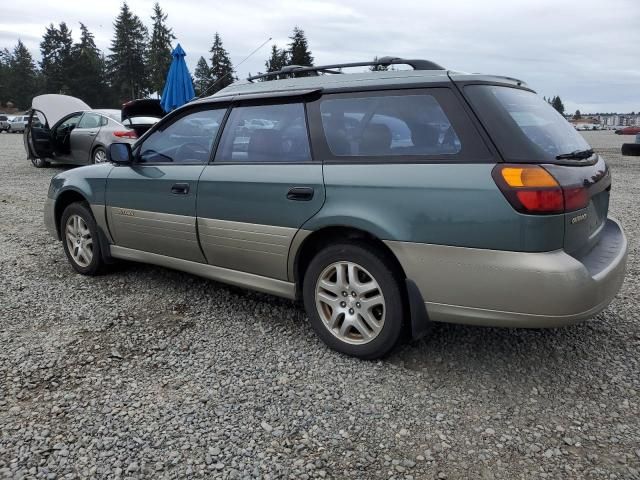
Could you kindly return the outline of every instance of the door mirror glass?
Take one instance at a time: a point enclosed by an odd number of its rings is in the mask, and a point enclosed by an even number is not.
[[[112,143],[109,147],[107,151],[107,156],[109,161],[116,164],[123,165],[127,165],[132,163],[133,156],[132,154],[131,145],[127,143]]]

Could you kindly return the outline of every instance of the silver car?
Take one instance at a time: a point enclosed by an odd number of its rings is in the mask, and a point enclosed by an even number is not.
[[[29,117],[28,115],[19,115],[21,116],[16,116],[11,120],[9,121],[9,125],[8,132],[13,133],[20,133],[25,131],[25,127],[28,121]]]
[[[102,163],[107,161],[106,150],[111,143],[118,142],[133,143],[162,117],[163,113],[158,101],[154,100],[138,100],[125,104],[122,110],[110,109],[92,109],[80,99],[63,95],[44,95],[33,98],[31,114],[27,118],[24,136],[25,147],[34,166],[39,168],[47,166],[51,161],[69,164],[84,164]]]

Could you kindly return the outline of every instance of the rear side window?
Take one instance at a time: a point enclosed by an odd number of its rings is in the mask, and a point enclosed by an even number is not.
[[[309,162],[311,158],[305,114],[305,109],[303,103],[290,103],[286,104],[251,106],[242,106],[233,108],[225,125],[220,144],[217,150],[215,162],[247,162],[256,163]]]
[[[377,156],[436,156],[457,154],[461,149],[461,142],[451,122],[434,96],[424,94],[325,99],[321,101],[320,108],[324,133],[329,148],[334,156],[342,157]]]
[[[554,162],[557,155],[590,149],[585,139],[552,107],[536,94],[530,91],[502,86],[486,85],[467,85],[464,90],[476,112],[502,152],[506,160],[534,162]]]
[[[85,113],[81,118],[79,124],[78,122],[77,128],[81,129],[84,128],[99,128],[101,121],[101,116],[97,114],[89,113]]]

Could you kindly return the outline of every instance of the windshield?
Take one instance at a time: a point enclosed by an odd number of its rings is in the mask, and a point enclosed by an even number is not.
[[[507,160],[535,162],[552,162],[556,160],[556,156],[590,149],[589,143],[549,104],[533,92],[515,88],[487,85],[470,85],[464,88],[478,115]]]

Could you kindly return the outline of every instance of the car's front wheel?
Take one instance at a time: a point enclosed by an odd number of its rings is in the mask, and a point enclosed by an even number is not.
[[[332,348],[343,353],[365,359],[377,359],[389,353],[398,342],[402,334],[405,311],[401,278],[384,252],[361,242],[350,242],[329,246],[318,253],[311,261],[304,276],[303,289],[304,304],[312,326],[320,338]]]
[[[46,159],[42,158],[32,158],[31,161],[33,165],[37,168],[44,168],[49,166],[50,165],[48,161]]]
[[[100,273],[104,266],[98,235],[98,228],[89,207],[84,203],[73,203],[65,208],[60,221],[60,230],[65,253],[72,267],[79,273],[92,276]]]

